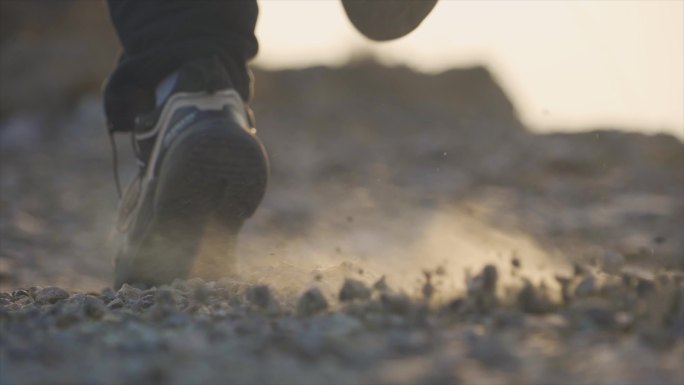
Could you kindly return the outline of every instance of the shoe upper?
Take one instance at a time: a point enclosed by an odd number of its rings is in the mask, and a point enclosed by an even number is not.
[[[182,129],[201,119],[224,116],[228,114],[246,129],[253,127],[251,114],[234,88],[226,69],[217,57],[202,59],[190,62],[182,67],[179,71],[177,79],[168,99],[160,106],[149,113],[138,116],[135,123],[134,134],[137,157],[140,163],[148,164],[151,160],[158,134],[163,133],[163,146],[167,148],[173,137],[177,135]]]

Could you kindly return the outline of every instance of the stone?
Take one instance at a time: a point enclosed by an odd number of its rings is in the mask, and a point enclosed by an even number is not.
[[[389,289],[389,287],[386,282],[386,276],[383,275],[381,278],[376,281],[373,285],[373,289],[381,292],[385,291]]]
[[[133,286],[124,283],[122,287],[117,291],[116,297],[126,302],[131,302],[139,299],[143,291]]]
[[[255,305],[260,308],[266,308],[272,300],[272,295],[270,287],[266,285],[255,285],[257,286],[250,287],[247,291],[247,299],[251,304]]]
[[[617,252],[613,251],[607,251],[601,258],[601,265],[604,272],[611,274],[618,274],[625,263],[625,257],[621,254]]]
[[[100,319],[106,313],[107,309],[103,301],[95,296],[87,295],[83,302],[83,309],[86,316],[93,319]]]
[[[205,285],[201,285],[194,287],[194,288],[192,292],[193,300],[199,303],[203,303],[208,300],[211,293],[210,289]]]
[[[639,296],[643,297],[655,291],[656,286],[653,280],[645,278],[638,278],[638,280],[636,286],[636,290]]]
[[[560,275],[556,275],[555,278],[561,287],[561,294],[563,302],[567,304],[571,301],[572,297],[570,291],[570,286],[572,282],[572,278]]]
[[[493,265],[490,264],[485,266],[481,273],[482,277],[482,289],[486,292],[491,293],[495,293],[497,285],[498,277],[498,273],[497,268]]]
[[[35,300],[40,304],[53,304],[57,302],[69,298],[69,293],[63,289],[56,287],[48,287],[37,291],[35,296]]]
[[[406,294],[402,293],[393,293],[387,292],[380,295],[380,300],[383,306],[383,308],[389,312],[396,314],[405,315],[411,311],[412,307],[412,303],[410,299]]]
[[[267,285],[258,285],[248,288],[246,295],[248,301],[252,307],[256,308],[270,314],[275,314],[279,312],[280,306],[278,302],[275,298],[269,286]]]
[[[545,314],[553,311],[554,307],[552,303],[545,292],[536,288],[531,283],[527,282],[525,284],[518,294],[517,301],[521,310],[527,313],[536,314]]]
[[[339,293],[339,300],[344,302],[359,299],[367,299],[371,297],[371,292],[367,286],[363,282],[353,279],[349,278],[345,280],[345,281]]]
[[[300,316],[310,316],[326,310],[328,307],[328,303],[323,294],[318,288],[314,287],[307,290],[300,296],[297,306],[297,314]]]
[[[584,297],[588,296],[592,294],[596,291],[596,278],[592,275],[588,275],[582,279],[575,289],[574,292],[575,297]]]

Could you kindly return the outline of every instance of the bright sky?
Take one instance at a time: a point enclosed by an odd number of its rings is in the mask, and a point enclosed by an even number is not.
[[[404,64],[426,72],[436,72],[453,67],[481,64],[488,66],[512,98],[525,122],[535,129],[570,129],[618,126],[622,128],[670,132],[684,139],[684,0],[598,1],[469,1],[441,0],[420,27],[409,36],[389,43],[373,43],[360,36],[347,20],[339,0],[260,0],[260,18],[256,29],[261,48],[256,64],[269,68],[290,68],[318,64],[339,65],[345,63],[354,52],[371,52],[388,64]]]

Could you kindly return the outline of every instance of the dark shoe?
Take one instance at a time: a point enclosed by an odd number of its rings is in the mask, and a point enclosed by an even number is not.
[[[212,246],[222,254],[212,262],[220,266],[205,266],[204,270],[216,276],[222,275],[235,261],[234,250],[238,233],[244,221],[252,215],[261,201],[266,189],[269,165],[265,149],[255,134],[250,117],[239,95],[231,86],[230,79],[216,58],[191,63],[180,69],[174,90],[164,104],[149,114],[137,118],[134,134],[134,143],[141,172],[128,188],[120,204],[117,228],[123,239],[115,260],[115,288],[125,283],[152,286],[171,282],[174,278],[185,278],[195,268],[194,264],[200,241],[208,233],[221,242]]]

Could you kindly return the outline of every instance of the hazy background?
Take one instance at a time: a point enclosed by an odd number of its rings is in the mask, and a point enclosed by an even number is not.
[[[469,1],[441,0],[420,27],[409,36],[389,43],[374,43],[363,38],[346,19],[340,2],[336,0],[315,1],[261,0],[257,33],[261,48],[256,64],[270,69],[307,66],[317,64],[342,65],[355,53],[370,53],[388,64],[403,64],[422,71],[433,72],[476,64],[486,65],[514,101],[523,121],[533,130],[588,129],[599,127],[613,127],[652,132],[668,132],[684,138],[684,1]]]

